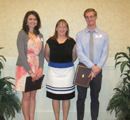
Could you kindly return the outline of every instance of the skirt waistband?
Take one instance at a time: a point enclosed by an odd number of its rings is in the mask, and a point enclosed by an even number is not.
[[[58,68],[66,68],[74,66],[73,62],[61,63],[49,62],[48,66]]]

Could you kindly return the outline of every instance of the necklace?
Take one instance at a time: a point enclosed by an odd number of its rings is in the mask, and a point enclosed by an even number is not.
[[[34,34],[29,32],[29,36],[33,39],[36,39],[38,37]]]

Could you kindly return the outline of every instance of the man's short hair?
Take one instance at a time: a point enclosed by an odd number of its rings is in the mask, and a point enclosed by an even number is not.
[[[92,8],[89,8],[84,11],[84,16],[85,18],[85,14],[88,12],[94,12],[94,15],[97,16],[97,14],[96,10]]]

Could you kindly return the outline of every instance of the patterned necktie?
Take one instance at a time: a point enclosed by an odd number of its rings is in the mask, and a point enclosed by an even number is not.
[[[89,58],[93,63],[93,31],[90,31],[90,40],[89,53]]]

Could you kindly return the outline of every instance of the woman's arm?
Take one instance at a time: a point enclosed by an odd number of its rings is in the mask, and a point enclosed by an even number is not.
[[[76,43],[73,48],[73,54],[72,52],[73,61],[74,63],[77,58],[76,47]]]
[[[27,35],[24,31],[20,31],[18,35],[17,42],[17,47],[19,55],[18,58],[17,65],[21,65],[20,66],[22,65],[26,71],[27,72],[31,71],[31,68],[27,60],[27,53],[24,51],[27,51],[27,46],[26,48],[27,44],[26,41],[27,37],[26,39]]]
[[[47,62],[49,63],[50,59],[49,61],[50,57],[50,49],[48,43],[46,43],[44,51],[44,55]]]
[[[26,45],[27,45],[26,41],[27,37],[26,39],[27,35],[24,31],[20,31],[17,39],[17,46],[19,55],[18,62],[19,63],[20,61],[20,65],[22,65],[26,71],[27,72],[29,73],[32,78],[35,78],[36,76],[35,72],[34,74],[33,71],[31,69],[31,68],[27,60],[27,55],[25,51],[27,51],[27,49]]]
[[[43,68],[44,60],[44,39],[42,34],[39,35],[39,36],[42,43],[42,47],[40,52],[39,55],[39,68]]]

